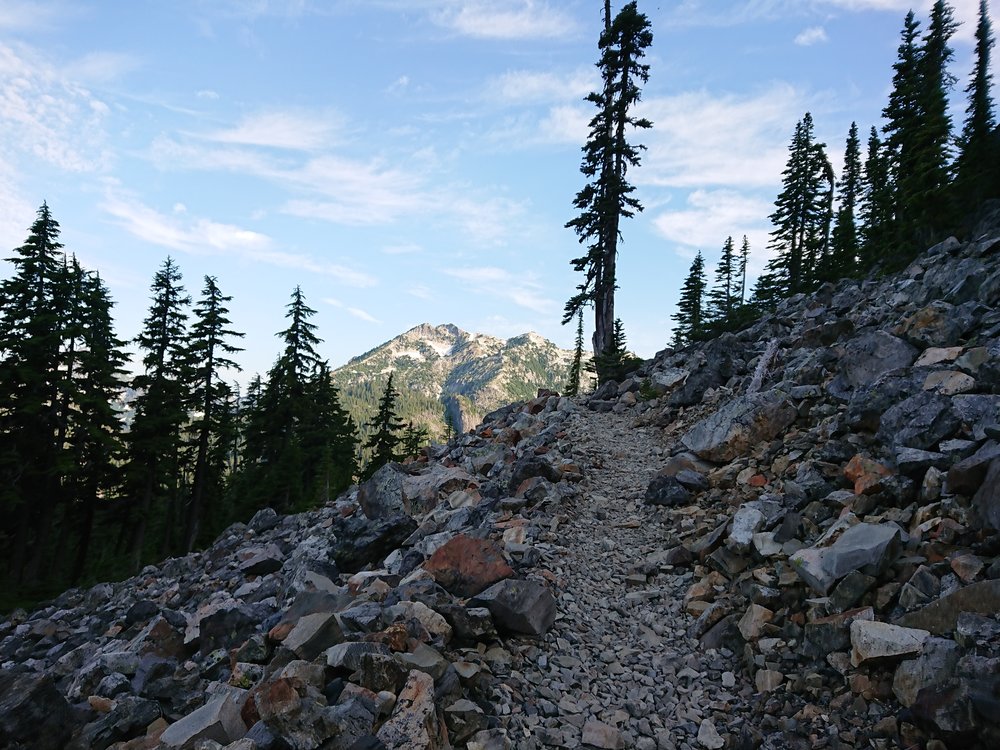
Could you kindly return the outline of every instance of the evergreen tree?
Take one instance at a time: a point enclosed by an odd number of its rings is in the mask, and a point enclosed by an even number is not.
[[[746,302],[746,284],[747,274],[750,252],[750,247],[748,239],[744,234],[742,241],[737,268],[737,275],[739,282],[739,304],[741,308]]]
[[[306,413],[302,425],[302,440],[305,465],[305,496],[312,503],[323,503],[335,498],[350,486],[357,471],[357,434],[356,425],[341,405],[339,395],[330,376],[329,364],[324,361],[316,364],[308,385],[306,400],[310,407]]]
[[[77,545],[70,577],[71,582],[76,583],[83,573],[89,553],[97,508],[102,498],[112,497],[121,481],[122,439],[122,421],[114,404],[124,390],[124,367],[128,360],[123,342],[116,337],[111,315],[112,303],[107,289],[97,274],[82,276],[79,289],[80,341],[76,368],[74,402],[66,437],[74,469],[68,480],[76,509]]]
[[[224,457],[213,451],[213,441],[219,438],[222,423],[228,419],[230,388],[219,376],[222,370],[240,370],[239,365],[229,357],[243,350],[228,342],[232,338],[242,338],[244,334],[231,329],[226,305],[232,298],[222,294],[214,277],[206,276],[202,295],[194,309],[195,321],[192,326],[188,340],[188,355],[193,372],[193,387],[191,393],[191,406],[197,415],[191,426],[194,437],[194,464],[189,503],[185,518],[184,551],[193,549],[204,520],[210,511],[210,505],[217,501],[225,468]]]
[[[706,287],[703,256],[699,251],[692,263],[682,287],[677,309],[672,318],[676,323],[673,342],[675,346],[681,346],[702,338],[705,327],[705,318],[703,309],[704,295]]]
[[[601,56],[598,66],[604,87],[586,98],[597,110],[589,125],[589,137],[584,147],[581,171],[588,181],[576,196],[573,204],[580,214],[565,225],[574,230],[588,252],[571,262],[574,269],[584,274],[584,281],[579,284],[577,293],[567,302],[563,322],[567,323],[587,305],[593,305],[595,313],[594,351],[595,357],[612,346],[617,253],[621,219],[632,216],[643,207],[633,195],[635,188],[626,179],[628,169],[639,165],[642,146],[630,144],[626,137],[630,130],[651,128],[652,122],[630,114],[642,95],[638,84],[648,82],[648,66],[641,61],[653,39],[648,18],[637,10],[636,2],[627,3],[612,21],[610,0],[604,0],[604,28],[599,41]]]
[[[972,75],[966,90],[968,101],[962,134],[959,141],[960,151],[957,162],[956,197],[965,212],[973,212],[984,199],[1000,197],[1000,132],[996,131],[992,97],[990,92],[992,75],[990,71],[991,51],[994,41],[986,0],[980,0],[976,34],[976,59]]]
[[[403,458],[417,457],[422,448],[426,446],[428,442],[428,432],[426,428],[421,426],[416,426],[411,420],[406,426],[401,437],[401,448],[400,453]]]
[[[573,358],[567,383],[564,389],[564,394],[571,397],[579,394],[582,375],[582,368],[584,337],[583,332],[583,313],[582,309],[577,312],[577,327]]]
[[[623,381],[642,361],[628,351],[626,338],[621,320],[616,318],[613,331],[612,345],[594,360],[594,369],[598,374],[601,383],[610,380]]]
[[[855,273],[860,247],[856,218],[857,208],[862,186],[862,167],[857,123],[852,122],[845,146],[844,171],[837,186],[839,190],[839,204],[831,237],[831,249],[826,266],[821,271],[821,277],[826,280],[835,280]]]
[[[786,296],[809,290],[813,287],[818,266],[825,263],[831,221],[834,180],[832,167],[825,153],[825,144],[814,141],[813,122],[810,112],[797,125],[789,149],[789,158],[783,174],[783,188],[775,202],[775,210],[769,217],[775,228],[771,233],[770,247],[776,254],[768,264],[764,280],[758,283],[757,291],[769,296]],[[758,298],[763,304],[772,304],[774,299]]]
[[[60,476],[63,446],[58,441],[59,425],[63,330],[66,313],[64,262],[58,222],[53,218],[47,204],[43,203],[23,245],[14,250],[14,256],[7,259],[14,267],[14,274],[0,284],[0,472],[0,496],[4,501],[10,555],[8,564],[9,576],[14,583],[36,583],[41,557],[48,552],[52,520],[61,495]]]
[[[396,405],[399,395],[393,386],[393,374],[390,373],[385,389],[379,401],[377,412],[370,426],[370,435],[363,447],[371,452],[369,460],[362,474],[363,481],[371,478],[377,470],[386,464],[400,459],[399,448],[402,438],[401,433],[405,426],[396,413]]]
[[[710,321],[712,327],[718,330],[728,330],[734,319],[734,314],[738,305],[735,292],[738,281],[738,264],[735,254],[733,239],[729,235],[724,244],[721,257],[715,273],[715,284],[707,294],[706,315],[706,321]]]
[[[862,271],[866,271],[873,267],[880,259],[890,254],[894,245],[894,212],[895,200],[891,177],[891,167],[888,150],[884,148],[875,127],[871,127],[866,158],[861,183],[860,236],[859,264]]]
[[[251,506],[255,509],[270,504],[283,513],[298,505],[306,496],[306,458],[303,453],[301,426],[311,408],[307,398],[309,378],[320,361],[315,349],[321,341],[315,334],[316,326],[308,321],[316,312],[306,304],[299,286],[293,292],[286,316],[290,326],[277,334],[284,340],[284,349],[269,372],[267,382],[260,397],[258,407],[250,416],[250,424],[244,468],[252,477],[248,491]]]
[[[167,528],[177,502],[178,482],[182,429],[187,420],[188,392],[190,381],[186,345],[186,308],[190,301],[181,283],[181,273],[169,256],[155,275],[151,286],[152,302],[136,342],[142,353],[143,372],[133,379],[133,387],[138,393],[134,403],[134,417],[128,437],[128,456],[127,479],[132,501],[130,511],[132,527],[129,545],[133,568],[137,569],[142,559],[150,520],[153,515],[167,520]]]

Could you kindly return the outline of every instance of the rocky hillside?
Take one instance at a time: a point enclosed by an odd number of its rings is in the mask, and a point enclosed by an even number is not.
[[[946,241],[920,257],[898,276],[827,286],[811,297],[793,299],[747,330],[681,350],[662,352],[630,378],[577,401],[546,392],[487,414],[481,426],[405,465],[384,466],[370,481],[314,512],[281,517],[268,509],[226,531],[209,549],[147,568],[131,580],[69,591],[33,612],[17,611],[0,623],[0,748],[154,749],[543,748],[597,748],[602,750],[896,748],[989,750],[1000,746],[1000,234],[999,222],[982,227],[971,242]]]
[[[507,340],[466,332],[453,325],[433,326],[424,323],[353,359],[333,372],[333,380],[340,390],[343,403],[359,425],[371,418],[390,372],[394,373],[394,385],[401,393],[400,414],[406,422],[411,420],[428,428],[432,436],[440,438],[446,431],[445,413],[449,414],[457,431],[466,431],[479,423],[484,414],[511,402],[530,398],[541,388],[561,388],[567,380],[572,352],[560,349],[537,334],[527,333]]]

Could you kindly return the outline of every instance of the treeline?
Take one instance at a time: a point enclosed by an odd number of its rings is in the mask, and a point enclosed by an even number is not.
[[[396,415],[397,394],[390,380],[367,430],[371,437],[363,444],[331,381],[329,364],[316,353],[320,340],[301,289],[295,289],[288,304],[282,351],[265,377],[255,376],[244,394],[228,378],[240,369],[234,360],[242,334],[232,328],[226,297],[210,275],[193,306],[176,265],[169,257],[153,277],[149,310],[135,343],[140,355],[135,376],[127,377],[126,343],[115,335],[109,292],[97,273],[84,270],[59,242],[59,226],[44,203],[24,244],[9,259],[14,272],[0,284],[0,590],[0,608],[38,598],[74,583],[135,573],[145,561],[188,552],[211,541],[225,527],[267,505],[285,513],[332,500],[359,476],[370,476],[382,463],[417,453],[427,434],[407,428]],[[366,466],[358,467],[362,446],[371,457]]]
[[[704,257],[698,252],[684,281],[676,314],[675,345],[706,339],[728,330],[738,330],[788,296],[811,292],[830,280],[901,268],[925,247],[953,232],[962,232],[962,223],[987,199],[1000,197],[1000,130],[996,125],[991,94],[990,55],[994,42],[986,0],[980,0],[974,66],[966,89],[967,103],[962,131],[956,138],[948,111],[948,93],[955,81],[947,69],[954,53],[948,44],[957,27],[949,2],[937,0],[931,9],[925,34],[912,10],[905,16],[888,102],[882,112],[884,125],[870,129],[864,157],[857,124],[853,122],[846,139],[843,172],[837,180],[824,144],[816,140],[812,115],[807,112],[795,127],[771,221],[773,226],[768,247],[772,256],[748,298],[746,288],[747,240],[735,253],[732,237],[726,239],[711,288],[706,279]]]

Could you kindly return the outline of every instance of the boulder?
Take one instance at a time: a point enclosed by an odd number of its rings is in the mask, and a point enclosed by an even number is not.
[[[475,595],[496,582],[513,575],[514,571],[505,560],[501,549],[491,540],[471,538],[465,534],[458,534],[435,551],[423,566],[441,586],[453,594],[463,598]]]
[[[681,439],[683,445],[703,459],[724,463],[747,453],[759,443],[766,442],[777,436],[794,422],[797,412],[793,403],[785,393],[776,389],[744,395],[732,400],[690,429]]]
[[[960,394],[952,397],[951,402],[953,411],[960,423],[968,429],[974,440],[981,441],[988,437],[987,428],[997,427],[1000,422],[1000,395],[994,394]]]
[[[247,691],[236,688],[228,688],[223,692],[214,696],[204,705],[169,726],[160,737],[160,742],[167,748],[179,750],[193,750],[201,740],[213,740],[222,744],[227,744],[242,738],[248,729],[241,717],[241,711]]]
[[[930,391],[922,391],[895,404],[883,413],[879,425],[878,438],[882,443],[896,448],[907,447],[928,450],[933,448],[942,440],[952,435],[959,428],[959,420],[952,408],[953,399]]]
[[[62,750],[66,745],[74,725],[72,710],[67,701],[55,686],[51,678],[45,675],[28,673],[0,673],[0,747],[27,748],[42,750]]]
[[[832,545],[807,548],[798,551],[789,558],[793,568],[800,577],[819,594],[825,596],[838,580],[852,571],[859,570],[868,575],[878,575],[894,560],[900,546],[901,529],[893,524],[879,524],[859,523],[845,530]]]
[[[990,464],[980,488],[973,497],[973,505],[987,526],[995,530],[1000,530],[1000,458],[995,458]]]
[[[660,506],[671,507],[687,505],[691,502],[691,494],[677,476],[657,475],[650,482],[645,492],[644,498],[645,504]]]
[[[924,643],[930,636],[929,631],[903,627],[884,622],[856,619],[850,624],[851,647],[851,662],[855,667],[868,660],[901,656],[920,653]]]
[[[931,637],[925,640],[920,654],[917,658],[903,661],[896,670],[893,680],[893,691],[897,699],[905,707],[910,707],[916,700],[919,692],[925,688],[942,684],[948,682],[954,674],[960,655],[958,646],[953,640]]]
[[[557,609],[555,599],[546,587],[534,581],[513,579],[506,579],[490,587],[476,596],[473,602],[488,609],[499,627],[509,631],[530,635],[542,635],[550,628],[555,619]]]
[[[996,459],[1000,459],[1000,443],[992,440],[984,444],[972,455],[962,459],[952,465],[948,472],[947,484],[949,492],[963,494],[969,496],[973,495],[982,485],[990,466]]]
[[[417,522],[404,513],[397,513],[386,517],[373,520],[356,516],[341,520],[336,527],[337,544],[333,552],[334,561],[339,569],[348,572],[356,572],[368,565],[379,562],[401,545],[417,529]]]
[[[964,612],[970,612],[989,615],[1000,611],[1000,578],[971,584],[946,595],[918,610],[907,614],[897,620],[897,624],[906,627],[924,629],[935,635],[945,635],[954,631],[959,615]]]
[[[309,661],[315,658],[327,649],[343,640],[343,634],[337,615],[331,612],[318,612],[303,616],[295,623],[282,641],[283,646],[291,651],[300,658]]]
[[[391,716],[379,730],[377,734],[378,739],[388,748],[411,748],[423,750],[436,750],[442,746],[434,700],[434,681],[429,675],[418,670],[412,670],[398,697]]]
[[[871,385],[883,374],[896,369],[910,366],[917,357],[917,349],[903,340],[883,331],[873,331],[856,336],[844,345],[844,350],[839,362],[838,373],[831,385],[831,390],[836,393],[847,393]]]
[[[403,507],[412,516],[423,515],[436,507],[439,501],[458,491],[475,491],[479,486],[479,481],[461,467],[448,467],[435,463],[417,475],[407,476],[403,479],[401,491]]]
[[[620,731],[614,727],[593,719],[583,725],[582,744],[605,750],[622,750],[625,746],[625,742]]]
[[[394,462],[390,462],[379,468],[370,479],[360,484],[358,488],[358,502],[364,515],[370,519],[382,519],[401,513],[405,513],[402,492],[403,483],[407,476],[401,465]]]

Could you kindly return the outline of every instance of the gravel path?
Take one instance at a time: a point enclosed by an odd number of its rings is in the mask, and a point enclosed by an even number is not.
[[[555,575],[560,617],[540,642],[519,644],[520,664],[515,663],[510,682],[514,693],[511,733],[517,748],[590,746],[647,750],[723,746],[714,730],[734,732],[740,723],[730,714],[738,688],[732,653],[699,650],[697,642],[685,634],[693,619],[682,610],[684,594],[694,579],[690,569],[657,568],[648,576],[633,572],[642,560],[665,549],[678,532],[669,512],[644,505],[642,496],[651,477],[664,463],[653,429],[630,426],[631,419],[622,415],[583,411],[568,423],[568,437],[575,459],[583,465],[582,500],[565,512],[554,532],[542,536],[551,545],[546,567]]]

